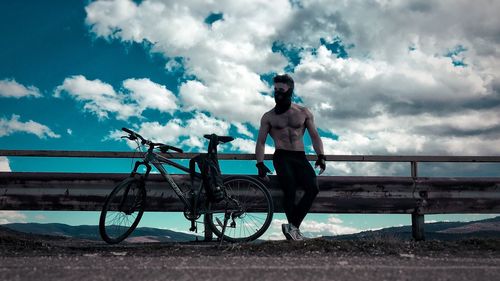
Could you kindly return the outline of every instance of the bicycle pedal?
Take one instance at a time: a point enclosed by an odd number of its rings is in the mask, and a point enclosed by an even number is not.
[[[192,219],[191,224],[190,231],[193,232],[197,233],[197,225],[195,221],[193,220]]]

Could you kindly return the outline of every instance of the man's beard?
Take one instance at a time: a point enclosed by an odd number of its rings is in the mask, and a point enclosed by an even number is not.
[[[291,89],[290,89],[286,92],[275,92],[274,96],[276,104],[275,108],[275,113],[279,115],[285,112],[291,107],[292,93]]]

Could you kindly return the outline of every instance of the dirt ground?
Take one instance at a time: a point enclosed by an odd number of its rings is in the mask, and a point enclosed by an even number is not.
[[[225,241],[221,247],[218,242],[152,243],[123,243],[116,245],[110,245],[100,242],[55,236],[34,235],[7,230],[3,227],[0,231],[0,256],[6,257],[21,256],[85,255],[91,253],[105,256],[110,255],[114,252],[124,252],[126,256],[239,256],[243,255],[260,256],[326,255],[335,257],[354,256],[407,256],[444,257],[448,256],[457,257],[493,257],[500,258],[500,237],[496,239],[471,239],[452,241],[440,241],[436,240],[415,242],[416,241],[398,239],[390,236],[355,240],[329,240],[321,238],[311,239],[304,241],[269,241],[240,244],[232,244]]]
[[[454,241],[425,241],[421,242],[405,241],[388,237],[380,237],[375,239],[338,241],[315,239],[300,242],[282,241],[270,241],[246,244],[225,244],[221,246],[216,243],[141,243],[110,245],[100,242],[80,240],[58,237],[23,234],[3,229],[0,232],[0,280],[117,280],[132,279],[155,280],[226,280],[413,280],[496,280],[500,274],[500,239],[473,239]]]

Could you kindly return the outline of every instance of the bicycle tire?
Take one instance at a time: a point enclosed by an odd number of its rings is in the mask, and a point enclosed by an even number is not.
[[[142,217],[144,212],[146,196],[146,191],[144,185],[144,181],[139,179],[130,177],[117,184],[111,193],[107,197],[100,215],[99,226],[99,231],[102,239],[109,244],[117,244],[125,239],[134,231]],[[111,221],[106,220],[111,217],[112,217]],[[120,225],[130,223],[130,225]],[[131,215],[132,221],[129,218]]]
[[[232,243],[249,242],[258,239],[269,227],[272,221],[274,211],[274,207],[272,197],[266,186],[254,178],[246,176],[229,176],[224,179],[224,185],[226,189],[227,196],[231,196],[237,200],[245,208],[250,203],[263,203],[262,212],[251,211],[251,212],[245,211],[243,215],[237,218],[240,220],[236,224],[235,228],[229,227],[232,219],[229,219],[223,239]],[[224,220],[224,213],[208,213],[206,216],[206,222],[211,230],[217,237],[221,238],[222,234],[222,228],[220,222]],[[236,186],[239,192],[246,187],[253,190],[254,194],[248,198],[262,198],[258,201],[249,202],[245,200],[245,196],[235,194]],[[208,209],[211,210],[222,203],[209,203]],[[237,231],[236,227],[242,227]]]

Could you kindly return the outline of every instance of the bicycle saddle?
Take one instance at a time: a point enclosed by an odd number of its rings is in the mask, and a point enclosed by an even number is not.
[[[209,140],[212,140],[212,136],[213,137],[215,142],[218,143],[225,143],[230,142],[234,140],[234,137],[230,136],[219,136],[215,134],[205,134],[204,137]]]

